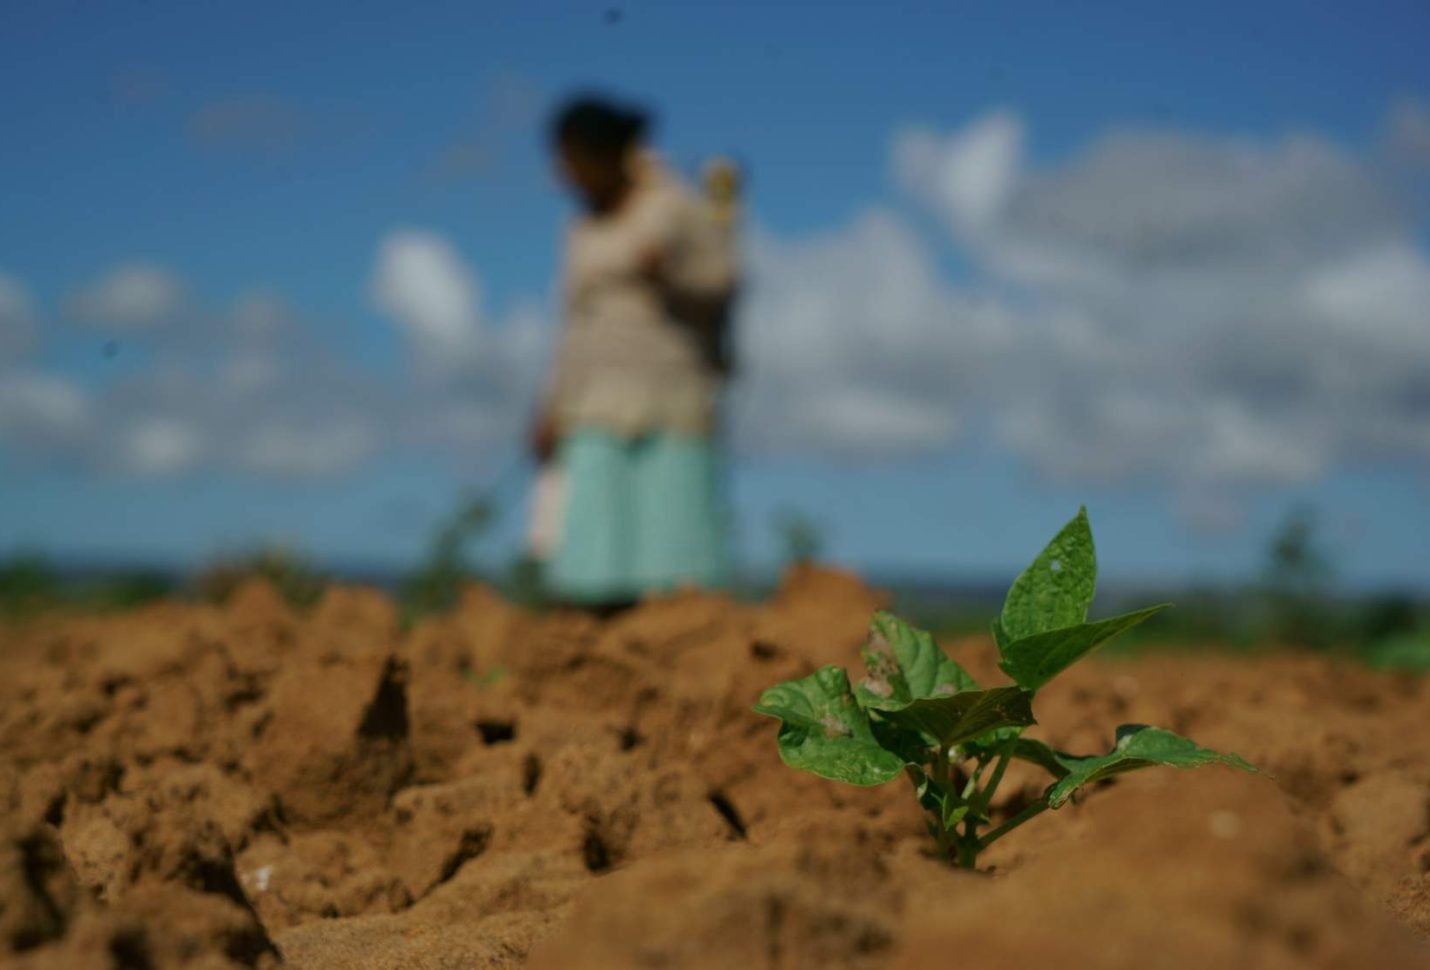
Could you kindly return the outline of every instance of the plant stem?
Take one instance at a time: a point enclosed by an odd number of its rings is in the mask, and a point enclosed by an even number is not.
[[[952,861],[952,845],[949,836],[949,832],[944,826],[941,819],[936,818],[934,821],[934,827],[940,856],[945,860]]]
[[[951,795],[950,763],[947,749],[940,744],[935,750],[932,766],[932,781],[947,798]],[[945,859],[952,860],[950,832],[944,822],[942,811],[935,814],[933,823],[941,856]]]
[[[980,779],[989,762],[986,757],[980,759],[978,764],[969,777],[963,789],[961,797],[966,801],[976,793]]]
[[[997,764],[987,785],[979,796],[980,805],[984,810],[988,807],[1003,777],[1005,771],[1011,759],[1013,745],[1016,738],[1005,743],[999,754]]]
[[[1013,817],[984,836],[977,843],[978,851],[986,848],[997,840],[1049,808],[1046,796],[1033,803]]]
[[[939,745],[935,750],[932,766],[932,777],[935,783],[945,791],[949,790],[951,786],[950,773],[950,764],[947,749]]]
[[[963,833],[958,841],[959,857],[959,865],[968,869],[975,869],[977,853],[979,849],[979,840],[977,834],[977,823],[974,812],[970,811],[964,820]]]

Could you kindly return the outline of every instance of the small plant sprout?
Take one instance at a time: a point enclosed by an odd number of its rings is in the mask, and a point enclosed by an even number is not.
[[[1118,727],[1112,749],[1103,755],[1070,755],[1022,734],[1035,720],[1032,707],[1037,693],[1057,675],[1104,642],[1158,613],[1166,604],[1096,621],[1086,620],[1096,580],[1096,557],[1086,510],[1082,508],[1014,582],[992,627],[1002,669],[1015,683],[983,689],[924,632],[885,612],[875,613],[863,657],[868,673],[854,684],[844,669],[829,665],[808,676],[764,690],[754,710],[780,720],[777,745],[785,764],[830,779],[860,786],[881,785],[904,773],[911,781],[941,856],[960,867],[975,868],[980,851],[1042,812],[1062,807],[1084,786],[1118,774],[1157,765],[1185,768],[1220,763],[1251,771],[1257,770],[1237,755],[1214,752],[1166,730],[1137,724]],[[1041,796],[991,829],[990,805],[1008,766],[1016,758],[1046,770],[1053,779]]]

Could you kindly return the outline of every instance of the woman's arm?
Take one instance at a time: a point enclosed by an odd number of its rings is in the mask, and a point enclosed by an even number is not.
[[[575,243],[574,227],[568,227],[563,238],[563,254],[558,275],[558,291],[560,295],[560,316],[545,382],[528,429],[528,445],[534,457],[541,462],[548,460],[554,452],[559,434],[560,403],[571,384],[577,369],[570,337],[570,323],[579,283],[573,270],[572,250]]]

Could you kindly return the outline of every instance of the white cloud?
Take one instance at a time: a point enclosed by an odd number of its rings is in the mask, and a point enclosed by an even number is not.
[[[115,268],[99,279],[80,288],[68,297],[67,304],[71,316],[83,322],[114,330],[144,330],[170,322],[179,314],[184,302],[183,288],[178,278],[171,272],[161,267],[144,263],[128,263]]]
[[[1197,532],[1206,535],[1223,535],[1238,532],[1246,525],[1246,504],[1235,496],[1214,488],[1181,489],[1174,493],[1173,508],[1177,516]]]
[[[306,477],[349,470],[378,451],[377,433],[364,424],[366,408],[385,416],[389,403],[386,396],[324,350],[308,345],[296,316],[272,293],[246,293],[229,310],[213,312],[186,305],[171,308],[191,325],[162,331],[148,338],[152,355],[145,368],[110,383],[85,386],[55,373],[0,371],[0,439],[40,456],[143,479],[165,477],[213,467],[272,477]],[[129,321],[138,319],[138,287],[98,285],[88,296],[127,291],[128,295],[110,302],[130,307]],[[107,275],[106,280],[133,280],[136,276],[123,267]],[[176,279],[166,274],[171,292],[182,290]]]
[[[381,243],[370,291],[378,308],[401,324],[419,355],[427,361],[448,365],[468,361],[480,353],[482,330],[480,284],[449,242],[433,233],[411,230],[392,233]]]
[[[489,318],[484,309],[481,281],[448,240],[429,231],[405,230],[389,234],[379,245],[369,289],[376,305],[406,336],[414,369],[413,395],[406,401],[401,440],[469,451],[480,445],[514,441],[528,417],[540,384],[551,331],[542,313],[531,304],[518,305],[499,317]]]
[[[285,422],[254,427],[241,443],[238,458],[242,466],[253,473],[282,478],[319,478],[349,470],[372,458],[383,445],[372,427],[358,417],[344,419],[340,417],[328,422],[299,426]]]
[[[179,473],[193,467],[201,457],[202,433],[191,421],[171,416],[140,417],[123,429],[122,458],[128,470],[142,476],[156,477]]]
[[[1378,176],[1377,159],[1357,157],[1307,134],[1261,142],[1166,132],[1114,131],[1063,164],[1029,168],[1015,151],[984,150],[975,157],[1002,159],[1003,172],[967,177],[969,146],[1000,141],[988,132],[1019,130],[1003,115],[936,139],[925,130],[903,134],[895,143],[895,174],[912,196],[943,217],[956,246],[973,262],[974,287],[995,295],[1014,322],[1016,350],[983,360],[1002,379],[971,406],[987,415],[999,441],[1051,476],[1074,479],[1154,479],[1180,487],[1312,480],[1334,465],[1380,456],[1430,461],[1430,394],[1424,362],[1430,359],[1430,270],[1402,206]],[[948,189],[982,181],[990,202]]]
[[[1430,258],[1406,242],[1400,241],[1358,253],[1317,270],[1305,281],[1305,304],[1314,317],[1354,337],[1367,348],[1379,348],[1419,369],[1430,359]]]
[[[1197,522],[1235,522],[1234,496],[1247,486],[1309,481],[1333,468],[1388,458],[1430,463],[1430,257],[1385,165],[1390,147],[1361,155],[1305,133],[1263,141],[1164,131],[1112,130],[1065,160],[1041,164],[1023,150],[1031,129],[1016,115],[998,111],[952,133],[910,128],[893,140],[890,163],[901,186],[948,231],[941,244],[889,209],[875,208],[833,231],[795,240],[753,230],[738,339],[742,369],[731,401],[735,436],[745,451],[781,455],[803,452],[856,460],[922,453],[970,440],[992,443],[1048,477],[1077,481],[1157,483]],[[211,465],[266,476],[305,477],[344,473],[397,448],[473,457],[515,442],[540,381],[551,327],[532,305],[488,311],[480,277],[441,234],[405,229],[379,241],[367,291],[403,338],[407,353],[399,374],[378,377],[312,339],[313,330],[278,297],[257,291],[221,312],[196,310],[176,278],[161,270],[120,267],[73,299],[86,317],[134,326],[168,317],[195,321],[155,336],[154,363],[144,372],[100,389],[37,373],[0,384],[0,436],[111,468],[159,476]],[[0,276],[0,323],[34,317],[22,288]],[[1419,116],[1403,108],[1391,139],[1402,158],[1415,140]],[[951,254],[964,266],[956,282],[940,265]]]
[[[90,419],[90,406],[85,392],[74,382],[54,375],[25,371],[0,372],[0,434],[18,439],[32,446],[43,448],[73,440],[85,431]]]
[[[1267,273],[1295,273],[1309,263],[1380,238],[1399,227],[1394,205],[1363,167],[1329,144],[1304,136],[1267,145],[1186,135],[1129,131],[1110,134],[1065,167],[1031,173],[1017,186],[1003,218],[980,234],[961,240],[984,256],[990,269],[1020,283],[1082,289],[1129,283],[1140,277],[1157,286],[1206,282],[1206,274],[1215,273],[1242,287]],[[1059,270],[1091,266],[1096,272]]]
[[[1430,107],[1419,101],[1406,100],[1397,104],[1391,114],[1389,128],[1389,145],[1393,160],[1410,165],[1430,165]]]
[[[893,146],[894,166],[900,180],[934,205],[957,229],[976,232],[998,216],[1020,173],[1025,126],[1014,113],[999,110],[985,115],[951,137],[943,138],[930,129],[914,129],[898,135]]]
[[[734,393],[738,435],[747,447],[763,451],[809,450],[845,456],[927,450],[950,442],[960,430],[960,404],[981,380],[975,365],[997,354],[1010,336],[1002,309],[978,303],[953,291],[940,277],[920,240],[905,224],[887,213],[870,212],[839,233],[791,244],[757,233],[751,248],[749,281],[738,332],[741,376]]]
[[[291,322],[293,314],[281,297],[269,291],[256,291],[243,294],[235,304],[231,312],[233,325],[244,338],[260,341],[277,336]]]
[[[0,367],[16,360],[30,349],[34,341],[34,329],[32,303],[28,291],[20,280],[0,271]]]
[[[351,472],[383,454],[410,447],[439,452],[468,464],[513,443],[528,416],[546,354],[549,329],[541,312],[524,304],[489,320],[482,316],[479,280],[446,240],[431,233],[393,234],[380,245],[370,288],[406,340],[408,353],[397,374],[378,375],[320,341],[317,329],[269,290],[245,292],[228,308],[208,308],[195,301],[140,299],[161,287],[137,285],[133,265],[119,267],[71,301],[71,308],[132,324],[165,316],[186,325],[161,329],[147,336],[144,366],[102,384],[80,385],[57,374],[0,371],[0,439],[36,454],[110,473],[153,479],[211,468],[268,478],[311,479]],[[163,273],[165,292],[180,294],[184,288],[172,274]]]

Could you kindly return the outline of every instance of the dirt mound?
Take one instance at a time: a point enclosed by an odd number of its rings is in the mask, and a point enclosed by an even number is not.
[[[564,967],[919,968],[971,961],[989,969],[1051,962],[1088,967],[1430,967],[1430,749],[1423,741],[1430,680],[1367,673],[1312,657],[1231,658],[1211,652],[1082,665],[1039,698],[1040,736],[1062,747],[1100,749],[1117,722],[1160,723],[1256,761],[1270,776],[1168,770],[1120,779],[992,847],[982,873],[955,872],[935,861],[906,785],[855,790],[786,769],[777,759],[773,724],[749,710],[760,689],[827,663],[852,663],[879,597],[849,575],[805,568],[764,606],[691,592],[656,600],[606,623],[579,614],[532,616],[475,587],[454,612],[402,631],[393,604],[374,590],[333,587],[313,610],[296,614],[265,584],[242,586],[226,607],[169,603],[115,617],[51,615],[0,634],[0,963],[30,968],[305,967],[321,968]],[[947,645],[976,675],[999,682],[990,643],[977,639]],[[996,810],[1035,795],[1040,781],[1012,768]]]

